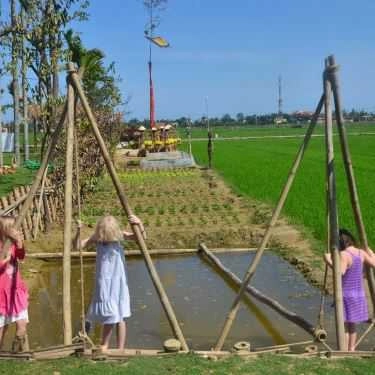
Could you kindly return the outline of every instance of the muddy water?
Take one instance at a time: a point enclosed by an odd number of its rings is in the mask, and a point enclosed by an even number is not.
[[[229,284],[205,261],[197,255],[155,258],[154,262],[174,308],[189,346],[194,349],[210,349],[215,342],[226,315],[235,295],[233,286]],[[130,258],[126,262],[131,296],[132,316],[128,321],[128,333],[127,346],[134,348],[161,348],[164,340],[172,336],[170,328],[142,259]],[[47,263],[42,266],[31,295],[29,311],[30,319],[29,332],[31,348],[45,347],[63,343],[62,328],[62,271],[60,263]],[[315,324],[320,302],[320,292],[308,284],[299,273],[286,262],[271,253],[266,252],[253,280],[253,285],[266,294],[274,298]],[[236,341],[247,340],[255,347],[286,343],[309,339],[309,335],[253,299],[247,298],[241,307],[226,344],[229,349]],[[72,301],[73,331],[78,331],[80,324],[80,272],[78,264],[74,264],[72,271]],[[242,277],[250,261],[254,254],[217,254],[222,262],[238,275]],[[93,262],[85,262],[84,273],[86,308],[92,291],[95,266]],[[331,333],[333,325],[333,309],[329,297],[326,308],[326,325]],[[97,342],[101,331],[97,326],[91,337]],[[334,335],[330,334],[330,342],[334,342]]]

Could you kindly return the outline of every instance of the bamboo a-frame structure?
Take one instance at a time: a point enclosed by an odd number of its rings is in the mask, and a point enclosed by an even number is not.
[[[71,288],[71,281],[70,277],[71,265],[72,229],[72,204],[73,172],[74,118],[75,96],[79,98],[86,114],[115,188],[121,204],[127,216],[131,215],[132,211],[104,141],[101,135],[94,116],[80,82],[80,78],[73,64],[69,62],[67,81],[67,99],[64,106],[61,119],[57,125],[47,149],[24,204],[16,220],[15,227],[19,228],[22,223],[42,180],[49,163],[53,158],[55,148],[65,123],[66,123],[66,159],[65,170],[66,174],[65,189],[65,209],[64,232],[63,271],[63,310],[64,332],[64,345],[70,345],[72,341],[71,298],[70,292]],[[132,229],[152,280],[160,299],[175,337],[179,340],[183,351],[188,351],[189,349],[173,309],[156,270],[138,225],[132,225]]]
[[[214,348],[217,351],[221,350],[229,333],[239,308],[241,300],[254,274],[263,254],[285,202],[307,147],[321,111],[324,104],[325,110],[325,126],[327,163],[326,167],[327,173],[327,199],[329,236],[329,247],[333,261],[333,274],[337,347],[341,351],[345,351],[345,337],[341,280],[338,239],[338,218],[336,196],[336,185],[334,169],[334,158],[331,99],[333,92],[337,125],[339,132],[341,148],[350,193],[352,208],[355,216],[357,229],[363,249],[368,249],[367,239],[361,213],[352,164],[342,112],[338,75],[338,67],[335,62],[334,56],[329,56],[325,61],[325,69],[323,75],[323,93],[290,171],[286,182],[260,245],[244,276],[239,290],[232,304]],[[372,273],[368,269],[367,273],[373,305],[374,303],[374,279]]]

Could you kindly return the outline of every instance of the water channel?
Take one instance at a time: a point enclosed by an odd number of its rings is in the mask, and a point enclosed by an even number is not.
[[[154,263],[163,283],[190,348],[206,350],[210,349],[215,343],[229,308],[235,296],[235,288],[220,276],[205,259],[196,254],[180,256],[163,256],[154,258]],[[142,258],[128,257],[127,262],[127,271],[131,296],[132,316],[128,321],[127,348],[161,348],[164,340],[173,336],[167,320]],[[63,343],[62,296],[62,267],[60,262],[44,262],[31,291],[29,311],[29,334],[31,349],[42,348]],[[266,252],[251,284],[267,295],[277,300],[315,325],[320,305],[320,290],[310,285],[301,274],[285,261],[271,252]],[[253,347],[257,347],[296,342],[311,339],[308,334],[251,297],[245,297],[225,346],[230,349],[235,342],[243,340],[250,341]],[[77,332],[80,328],[81,297],[80,292],[80,269],[77,261],[72,267],[72,307],[73,331]],[[241,278],[255,253],[216,254],[222,262]],[[92,291],[95,268],[95,261],[84,261],[85,304],[87,309]],[[334,314],[331,297],[327,297],[325,308],[325,323],[329,336],[328,342],[335,347]],[[91,334],[94,341],[99,342],[100,330],[97,326]],[[370,339],[364,341],[364,346],[368,348],[372,339],[370,334]],[[5,343],[9,346],[10,336]]]

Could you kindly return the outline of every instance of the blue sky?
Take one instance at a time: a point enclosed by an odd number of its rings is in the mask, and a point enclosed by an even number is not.
[[[236,0],[232,1],[216,0],[169,0],[168,8],[162,15],[162,21],[158,32],[170,41],[171,47],[167,49],[154,49],[154,78],[157,118],[188,116],[195,118],[202,116],[205,111],[205,97],[208,97],[209,116],[221,116],[226,113],[233,115],[239,112],[247,114],[277,111],[277,80],[280,73],[283,78],[284,112],[304,109],[313,110],[322,92],[322,71],[324,58],[333,52],[341,66],[340,74],[344,107],[348,109],[352,107],[375,111],[375,29],[374,25],[375,1],[371,0],[308,0]],[[143,35],[146,13],[141,0],[91,0],[89,21],[75,25],[87,48],[101,48],[106,54],[108,62],[115,61],[118,72],[122,78],[121,88],[123,95],[131,97],[128,109],[131,117],[146,118],[148,114],[147,45]]]

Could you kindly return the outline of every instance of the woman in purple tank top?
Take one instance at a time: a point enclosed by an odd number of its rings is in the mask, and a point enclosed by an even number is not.
[[[365,292],[363,276],[363,268],[364,264],[375,267],[375,256],[372,250],[365,251],[356,247],[356,241],[352,234],[347,229],[339,229],[339,244],[341,265],[343,300],[347,351],[355,351],[357,334],[356,333],[356,324],[369,320],[368,313],[367,302]],[[324,258],[327,264],[332,268],[332,260],[330,254],[325,254]]]

